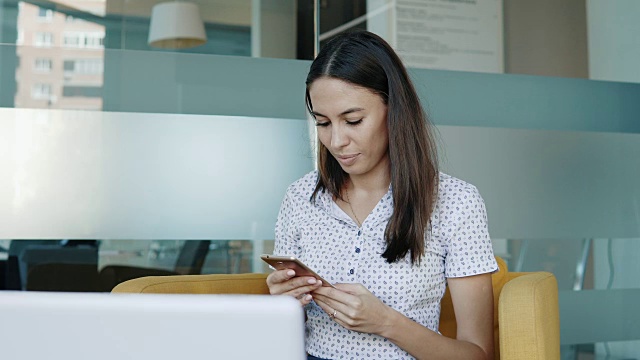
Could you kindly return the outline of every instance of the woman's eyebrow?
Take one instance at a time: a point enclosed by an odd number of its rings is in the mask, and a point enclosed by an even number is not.
[[[350,108],[342,112],[339,116],[343,116],[354,112],[362,111],[364,110],[363,108],[355,107],[354,108]],[[315,111],[311,111],[314,116],[318,116],[328,118],[327,116],[322,114]]]

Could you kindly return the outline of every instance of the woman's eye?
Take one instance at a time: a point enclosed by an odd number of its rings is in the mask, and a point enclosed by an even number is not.
[[[348,121],[347,120],[347,124],[352,125],[357,125],[361,123],[362,121],[362,119],[358,119],[360,120]]]
[[[316,124],[314,124],[318,127],[325,127],[329,125],[329,122],[316,122]]]

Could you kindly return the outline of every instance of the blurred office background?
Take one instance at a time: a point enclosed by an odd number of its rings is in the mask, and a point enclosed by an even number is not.
[[[558,279],[560,290],[561,341],[564,359],[640,359],[640,279],[640,142],[640,2],[635,0],[480,0],[474,1],[392,0],[189,0],[200,19],[187,19],[197,38],[182,49],[174,42],[161,49],[151,40],[152,25],[167,21],[155,0],[0,0],[0,289],[60,291],[106,291],[128,278],[150,275],[258,272],[267,271],[257,256],[272,251],[276,214],[288,184],[314,168],[314,128],[309,126],[303,99],[305,76],[316,49],[337,33],[354,28],[369,29],[389,40],[403,58],[432,121],[438,126],[443,170],[478,186],[485,199],[495,251],[513,271],[552,271]]]

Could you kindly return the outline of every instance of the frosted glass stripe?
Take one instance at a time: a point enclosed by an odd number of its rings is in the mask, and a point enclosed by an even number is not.
[[[312,169],[307,127],[304,121],[282,119],[126,113],[0,109],[0,168],[3,174],[0,178],[0,238],[11,238],[184,239],[273,239],[273,228],[280,203],[288,185],[302,174]]]
[[[306,121],[300,120],[218,116],[0,109],[0,212],[0,238],[237,239],[271,239],[279,205],[287,185],[313,168]],[[640,134],[573,132],[440,126],[444,171],[475,184],[485,198],[489,215],[490,231],[493,238],[557,239],[562,238],[640,238]]]
[[[631,134],[530,130],[440,126],[442,141],[445,145],[442,155],[444,170],[477,185],[487,204],[491,236],[495,238],[528,239],[589,238],[640,238],[640,134]]]

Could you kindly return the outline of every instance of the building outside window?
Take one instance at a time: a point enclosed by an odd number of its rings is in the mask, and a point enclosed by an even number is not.
[[[15,92],[14,103],[16,107],[81,109],[86,110],[100,110],[102,106],[102,87],[104,70],[104,48],[105,26],[91,21],[97,15],[104,16],[106,0],[66,0],[61,1],[75,10],[71,15],[61,13],[44,5],[40,6],[24,1],[15,1],[18,9],[16,47],[16,57]],[[56,50],[52,53],[54,46]]]
[[[52,94],[52,88],[51,84],[39,83],[32,85],[32,90],[31,92],[32,98],[37,99],[50,99]]]
[[[85,33],[84,43],[84,47],[89,48],[99,49],[104,47],[104,34],[98,33],[87,33],[86,35]]]
[[[39,22],[51,22],[53,19],[53,10],[49,9],[42,8],[40,7],[38,11],[38,16],[37,18]]]
[[[104,47],[104,33],[92,32],[65,32],[63,39],[63,46],[67,47],[84,48],[100,49]]]
[[[81,38],[80,33],[65,33],[63,37],[63,46],[68,47],[81,47]]]
[[[47,72],[51,72],[52,68],[52,60],[48,58],[36,58],[34,64],[34,69],[36,72],[40,72],[44,73]]]
[[[54,38],[53,39],[53,34],[49,32],[37,32],[35,35],[34,42],[34,46],[39,47],[49,47],[53,46]]]
[[[72,59],[64,60],[63,68],[65,74],[86,74],[84,75],[94,74],[92,75],[102,74],[104,69],[103,59],[95,58],[97,59]]]

